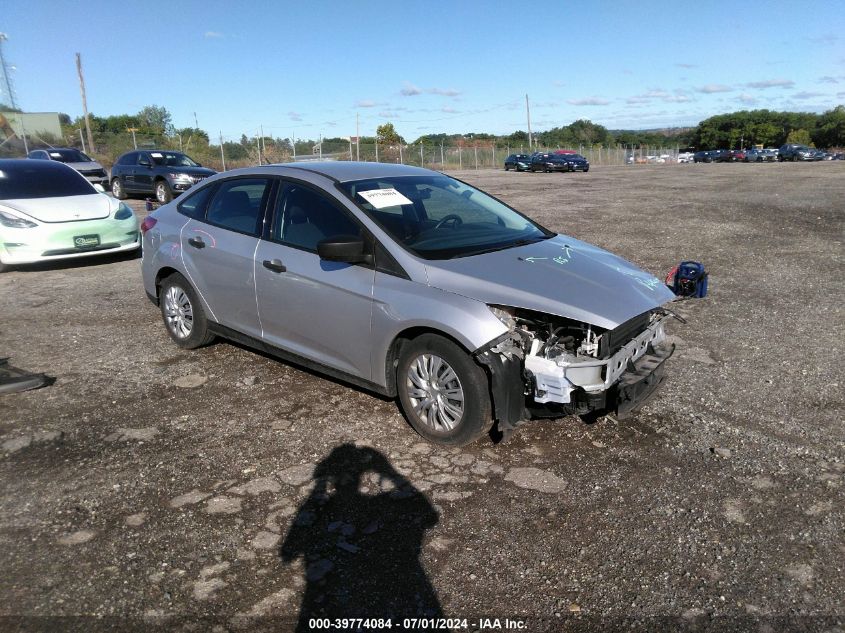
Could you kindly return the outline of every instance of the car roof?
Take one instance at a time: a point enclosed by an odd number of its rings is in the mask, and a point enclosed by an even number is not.
[[[385,177],[430,175],[438,173],[431,170],[407,165],[370,162],[338,161],[314,161],[276,164],[259,167],[245,168],[237,171],[241,173],[257,173],[256,170],[261,170],[260,173],[266,173],[292,176],[297,171],[303,170],[324,176],[339,182],[346,182]]]
[[[67,170],[72,168],[61,162],[57,161],[49,161],[22,159],[0,159],[0,171],[8,171],[13,173],[18,171],[27,170],[40,170],[45,172]]]

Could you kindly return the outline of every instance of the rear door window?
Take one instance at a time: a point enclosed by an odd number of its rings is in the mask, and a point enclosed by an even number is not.
[[[258,236],[260,232],[260,220],[263,215],[262,211],[271,188],[271,180],[267,178],[237,178],[231,180],[223,181],[217,188],[206,213],[206,220],[211,223],[241,233]]]

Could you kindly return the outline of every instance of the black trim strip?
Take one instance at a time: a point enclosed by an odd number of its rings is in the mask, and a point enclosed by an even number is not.
[[[222,337],[271,355],[283,361],[298,365],[310,370],[349,384],[389,397],[395,397],[396,393],[391,393],[386,387],[337,369],[329,367],[295,353],[288,351],[266,342],[217,323],[209,322],[208,327],[210,331]]]

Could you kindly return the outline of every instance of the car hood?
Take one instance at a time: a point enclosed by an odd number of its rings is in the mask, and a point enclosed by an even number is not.
[[[91,162],[88,161],[84,162],[78,162],[64,163],[75,170],[89,172],[87,171],[104,170],[103,166],[97,162]]]
[[[46,198],[9,200],[0,200],[1,204],[42,222],[51,223],[103,219],[109,216],[113,209],[118,203],[108,196],[98,193],[86,195]]]
[[[491,304],[518,307],[569,318],[609,329],[613,329],[633,317],[660,306],[676,297],[658,278],[607,251],[564,235],[558,235],[553,238],[530,245],[461,258],[425,262],[429,285]]]
[[[158,168],[163,171],[192,175],[210,176],[218,173],[212,169],[204,167],[167,167],[159,166]]]

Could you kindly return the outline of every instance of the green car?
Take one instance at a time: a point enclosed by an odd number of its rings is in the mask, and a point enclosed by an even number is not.
[[[62,163],[51,161],[17,160],[0,160],[0,273],[13,265],[91,256],[100,254],[131,251],[141,248],[138,219],[130,207],[98,190],[76,171]]]

